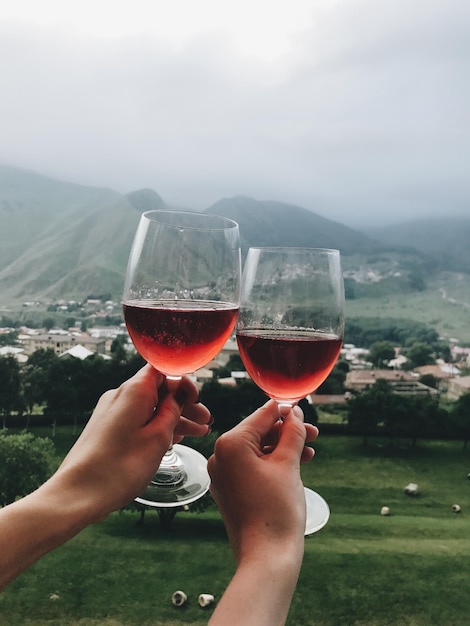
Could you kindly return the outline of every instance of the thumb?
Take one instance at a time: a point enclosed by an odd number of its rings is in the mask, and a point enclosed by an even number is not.
[[[300,458],[304,448],[306,440],[306,430],[303,418],[303,413],[299,406],[295,406],[285,417],[279,435],[279,441],[273,453],[279,459],[296,464],[300,464]]]

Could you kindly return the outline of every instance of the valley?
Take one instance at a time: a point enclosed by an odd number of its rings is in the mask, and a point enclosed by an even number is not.
[[[341,252],[345,282],[347,318],[362,317],[387,317],[425,322],[446,339],[455,338],[462,343],[470,343],[470,266],[468,256],[469,219],[445,217],[445,221],[426,221],[421,231],[416,221],[385,230],[364,233],[327,218],[311,209],[274,201],[258,200],[243,196],[224,198],[207,208],[207,212],[223,215],[239,222],[243,258],[249,246],[297,246],[338,248]],[[152,189],[142,189],[123,195],[109,189],[92,188],[51,179],[31,172],[8,166],[0,166],[0,318],[21,319],[23,324],[33,317],[40,324],[53,304],[62,300],[83,302],[90,298],[120,301],[128,255],[136,226],[142,211],[171,206]]]

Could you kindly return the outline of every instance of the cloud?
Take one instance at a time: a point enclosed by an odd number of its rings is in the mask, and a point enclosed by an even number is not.
[[[104,37],[60,23],[40,24],[23,21],[0,21],[0,133],[0,160],[71,180],[128,191],[140,187],[154,187],[168,202],[203,209],[222,197],[238,194],[297,203],[329,217],[352,224],[438,213],[462,213],[468,205],[470,186],[466,170],[469,154],[469,42],[470,9],[466,0],[403,1],[339,0],[302,3],[303,22],[293,21],[288,32],[280,30],[281,12],[262,55],[262,10],[248,29],[239,15],[236,30],[226,20],[173,39],[148,27]],[[273,44],[275,33],[281,39],[277,50]]]

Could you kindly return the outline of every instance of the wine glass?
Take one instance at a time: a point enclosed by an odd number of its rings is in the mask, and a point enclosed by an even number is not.
[[[236,336],[241,358],[251,378],[269,397],[277,401],[281,417],[299,401],[317,389],[330,373],[340,353],[344,329],[344,290],[339,251],[331,249],[295,248],[267,248],[255,247],[249,249],[243,270],[241,303],[236,328]],[[328,521],[330,512],[326,501],[314,491],[305,488],[307,512],[306,536],[321,529]]]
[[[228,218],[188,211],[166,210],[154,210],[143,213],[136,231],[128,262],[123,297],[123,309],[126,326],[136,349],[146,361],[166,376],[169,393],[175,393],[182,376],[192,373],[209,363],[220,351],[233,331],[239,306],[241,266],[238,224]],[[146,489],[136,500],[140,503],[156,507],[174,507],[186,505],[196,500],[206,493],[210,484],[206,457],[185,445],[174,444],[165,454],[159,469]]]

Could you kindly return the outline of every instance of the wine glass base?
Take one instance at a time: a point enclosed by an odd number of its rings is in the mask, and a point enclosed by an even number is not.
[[[306,526],[305,535],[310,535],[322,529],[328,522],[330,515],[330,510],[326,501],[317,493],[310,489],[304,488],[306,503]]]
[[[181,507],[192,503],[200,498],[208,491],[210,484],[210,479],[207,469],[207,458],[195,450],[184,445],[176,444],[173,447],[179,458],[181,463],[185,470],[185,477],[184,481],[176,485],[158,485],[158,483],[152,481],[135,501],[141,504],[157,508]]]

